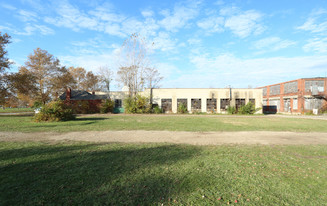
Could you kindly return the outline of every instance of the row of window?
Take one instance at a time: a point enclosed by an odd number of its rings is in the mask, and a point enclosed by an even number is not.
[[[293,98],[293,102],[291,105],[291,99],[287,98],[286,98],[282,100],[284,104],[284,106],[281,111],[280,105],[280,101],[279,99],[269,100],[269,105],[272,105],[277,106],[277,110],[280,111],[289,112],[292,110],[298,110],[298,100],[297,98]],[[304,109],[306,110],[319,109],[323,104],[323,100],[321,99],[309,98],[305,98],[304,101]],[[267,104],[267,100],[263,100],[263,106],[266,106]]]
[[[322,80],[308,80],[306,81],[305,82],[305,92],[312,92],[315,90],[317,90],[317,92],[323,92],[324,90],[324,81]],[[298,92],[298,82],[296,81],[294,82],[289,82],[284,84],[284,94],[294,93]],[[270,95],[277,95],[281,94],[280,89],[280,84],[272,86],[270,86],[269,90]],[[263,96],[266,96],[267,94],[267,87],[263,88]]]
[[[208,112],[215,111],[217,110],[217,100],[216,98],[212,98],[210,99],[206,99],[206,107]],[[191,101],[191,110],[194,111],[201,111],[202,106],[202,102],[200,98],[192,98]],[[166,112],[171,112],[172,110],[172,99],[161,99],[161,108]],[[230,104],[230,99],[220,99],[220,110],[226,110]],[[185,107],[188,108],[188,102],[186,98],[184,99],[177,99],[177,108],[181,105],[179,104],[184,104]],[[235,99],[235,104],[236,108],[238,108],[245,104],[245,99]],[[255,104],[255,99],[250,99],[248,100],[254,104]]]

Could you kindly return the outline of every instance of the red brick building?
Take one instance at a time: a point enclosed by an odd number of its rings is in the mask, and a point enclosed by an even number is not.
[[[279,112],[302,113],[312,111],[315,109],[319,109],[327,104],[327,89],[326,91],[327,83],[327,78],[318,77],[316,78],[306,78],[289,81],[262,87],[258,87],[263,89],[263,106],[269,106],[273,105],[277,106],[277,111]]]
[[[100,107],[102,103],[105,99],[108,99],[106,95],[95,95],[95,93],[94,92],[90,93],[86,91],[80,90],[72,90],[69,88],[67,88],[66,92],[63,93],[59,98],[65,102],[67,104],[71,104],[76,112],[79,113],[95,113],[100,111]]]

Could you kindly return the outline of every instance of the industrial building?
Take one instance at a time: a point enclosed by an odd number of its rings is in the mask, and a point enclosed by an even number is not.
[[[232,88],[220,89],[195,89],[191,88],[181,89],[183,88],[167,89],[161,88],[159,89],[152,89],[153,103],[164,109],[165,112],[169,112],[176,113],[178,108],[179,104],[183,103],[187,108],[189,112],[223,113],[225,112],[228,106],[234,106],[237,108],[250,102],[254,103],[256,108],[261,107],[262,103],[262,89],[236,89]],[[144,92],[149,93],[149,89]]]
[[[284,82],[266,86],[259,87],[262,91],[263,103],[262,101],[263,106],[269,106],[273,105],[277,107],[277,112],[294,113],[303,113],[311,111],[315,113],[326,104],[327,98],[327,92],[326,88],[327,82],[327,78],[321,77],[315,78],[305,78]]]
[[[250,102],[254,104],[256,108],[260,108],[262,105],[262,89],[237,89],[231,88],[219,89],[203,88],[205,89],[183,88],[157,88],[152,90],[152,103],[159,106],[161,108],[167,113],[177,113],[177,109],[179,104],[183,103],[187,108],[188,112],[192,113],[196,112],[217,113],[225,113],[228,106],[233,106],[237,108]],[[122,107],[122,101],[128,94],[128,92],[111,92],[110,96],[115,102],[116,107],[116,111]],[[151,89],[147,89],[139,94],[151,98]],[[103,94],[102,92],[97,94]],[[123,111],[121,108],[119,111]]]
[[[152,96],[152,103],[159,106],[161,108],[167,113],[177,113],[178,106],[182,103],[185,105],[190,113],[198,112],[215,113],[225,113],[228,106],[233,106],[237,108],[250,102],[254,103],[256,109],[265,106],[275,106],[278,113],[303,113],[311,111],[316,112],[323,107],[327,107],[327,92],[326,88],[327,84],[327,78],[323,77],[318,77],[316,78],[305,78],[279,83],[252,89],[224,88],[164,88],[146,89],[142,92],[140,94],[149,98]],[[124,98],[128,96],[127,90],[123,91],[110,92],[110,98],[115,101],[116,108],[115,112],[123,112],[123,107],[122,103]],[[97,93],[102,95],[105,93]]]

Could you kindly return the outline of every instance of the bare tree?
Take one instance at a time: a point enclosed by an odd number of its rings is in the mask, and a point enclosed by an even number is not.
[[[107,93],[108,99],[110,96],[110,88],[114,75],[113,71],[107,66],[101,66],[99,69],[99,76],[101,84],[102,90]]]
[[[145,67],[144,74],[144,79],[147,85],[146,85],[150,90],[150,105],[152,105],[153,96],[153,92],[152,89],[155,88],[159,88],[160,86],[159,84],[160,82],[163,78],[160,74],[158,70],[154,68],[148,68],[150,67],[146,68]]]
[[[161,82],[163,78],[157,69],[153,68],[146,67],[144,71],[144,80],[146,84],[146,87],[151,89],[152,88],[158,88],[160,87],[159,83]]]
[[[128,86],[129,90],[129,96],[135,96],[138,92],[142,90],[144,86],[144,69],[148,66],[149,62],[147,55],[147,47],[144,38],[140,37],[138,34],[134,33],[129,38],[125,40],[122,46],[120,51],[119,64],[119,69],[117,73],[117,80],[125,86]]]

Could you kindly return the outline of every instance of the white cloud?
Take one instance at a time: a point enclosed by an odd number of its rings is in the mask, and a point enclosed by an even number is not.
[[[38,18],[36,13],[29,11],[23,10],[19,10],[18,13],[18,18],[23,21],[25,22],[34,21],[34,22],[37,21],[37,17]]]
[[[59,17],[51,18],[53,17],[47,17],[45,18],[45,22],[59,26],[70,28],[75,31],[79,31],[80,28],[85,28],[93,30],[97,30],[98,22],[95,18],[90,17],[85,13],[81,11],[77,8],[67,2],[62,2],[57,4],[56,10],[59,15]]]
[[[16,10],[16,7],[12,6],[13,5],[7,4],[2,2],[1,4],[2,5],[0,6],[4,8],[12,11]]]
[[[314,33],[325,35],[326,35],[327,29],[327,10],[323,9],[318,9],[320,10],[316,10],[312,11],[310,15],[304,24],[300,26],[296,27],[296,29],[301,30],[308,31]]]
[[[8,31],[12,32],[14,30],[10,27],[6,26],[1,26],[0,24],[0,30],[3,31]]]
[[[143,36],[146,37],[151,36],[156,34],[156,30],[159,28],[153,19],[151,18],[146,19],[144,22],[142,22],[134,18],[130,18],[121,23],[122,26],[121,31],[127,35],[129,35],[133,33],[139,33]]]
[[[117,23],[122,22],[125,18],[126,20],[126,16],[120,14],[116,14],[111,8],[111,5],[110,8],[101,6],[99,7],[96,8],[96,9],[89,12],[87,12],[91,15],[92,15],[98,19],[107,22],[112,22]]]
[[[229,30],[234,34],[240,37],[240,38],[244,38],[249,36],[253,34],[254,35],[258,35],[262,33],[267,28],[262,24],[262,20],[264,15],[260,12],[253,10],[242,11],[238,7],[232,6],[234,7],[224,7],[219,11],[219,15],[211,12],[208,17],[201,20],[197,22],[197,26],[209,33],[220,32],[224,31]]]
[[[262,14],[256,11],[252,10],[248,10],[237,15],[232,16],[226,19],[225,23],[225,27],[230,29],[233,33],[241,38],[244,38],[252,34],[257,35],[262,33],[265,29],[265,27],[260,23],[263,16]]]
[[[219,0],[217,1],[213,4],[220,6],[226,3],[222,0]]]
[[[57,56],[60,60],[62,65],[71,66],[73,66],[78,67],[76,66],[82,67],[89,71],[93,71],[95,72],[97,71],[99,67],[110,64],[111,66],[115,59],[115,55],[112,53],[100,53],[102,54],[96,53],[87,53],[81,54],[83,53],[74,55]]]
[[[320,23],[316,23],[317,20],[315,18],[309,17],[306,22],[301,26],[297,27],[297,29],[307,31],[309,31],[313,33],[317,33],[326,32],[327,30],[327,21],[325,21]]]
[[[43,35],[51,35],[55,33],[54,30],[48,27],[43,25],[31,24],[27,24],[24,28],[24,30],[22,31],[16,31],[16,29],[13,33],[20,35],[24,35],[27,36],[35,34],[37,32],[38,32]]]
[[[26,3],[32,7],[40,11],[44,11],[45,10],[45,6],[46,2],[42,0],[21,0],[22,3]]]
[[[231,16],[239,14],[241,11],[238,7],[234,6],[230,6],[232,7],[225,7],[219,10],[219,14],[222,16]]]
[[[180,74],[180,70],[174,65],[166,62],[160,62],[156,64],[155,63],[155,68],[157,68],[160,74],[164,77],[164,81],[169,81],[172,77],[172,75],[179,74]],[[164,85],[164,82],[163,83]]]
[[[153,40],[154,45],[153,46],[154,49],[158,49],[164,52],[167,51],[171,51],[175,49],[176,47],[177,40],[173,39],[171,39],[170,35],[166,32],[159,32],[158,34]]]
[[[254,48],[260,51],[257,53],[264,53],[272,51],[278,51],[278,50],[286,48],[295,44],[296,44],[296,42],[289,40],[283,40],[278,37],[269,37],[267,38],[261,39],[255,42],[254,44]]]
[[[149,17],[153,17],[154,16],[154,12],[151,10],[143,10],[141,13],[143,17],[148,18]]]
[[[210,57],[206,55],[191,56],[190,61],[196,66],[196,70],[187,70],[187,72],[181,74],[172,85],[177,84],[181,87],[207,87],[211,86],[218,87],[224,87],[230,84],[234,87],[238,87],[242,88],[247,87],[250,82],[254,86],[261,86],[293,79],[317,76],[319,76],[325,73],[327,66],[327,56],[317,56],[295,57],[291,58],[281,57],[247,59],[238,58],[231,54],[224,54],[216,56]]]
[[[195,3],[191,3],[188,5],[175,5],[174,9],[171,13],[169,10],[163,10],[160,12],[164,17],[160,22],[159,20],[159,24],[167,30],[170,31],[175,32],[184,27],[188,24],[190,20],[195,18],[198,15],[199,11],[198,7],[199,3],[197,2],[193,2]]]
[[[75,41],[71,42],[71,45],[75,47],[76,47],[76,52],[81,51],[81,49],[85,48],[92,49],[95,51],[105,50],[112,49],[116,49],[120,47],[121,46],[116,44],[105,42],[107,41],[101,40],[103,39],[99,37],[95,37],[90,39],[89,39],[85,41]]]
[[[124,15],[118,14],[114,12],[111,6],[97,7],[93,10],[85,12],[67,2],[61,2],[57,7],[56,11],[59,16],[53,17],[46,17],[45,20],[48,23],[53,24],[59,27],[64,27],[69,28],[77,32],[81,30],[81,29],[85,29],[97,31],[120,37],[125,38],[134,33],[139,33],[146,37],[151,36],[155,36],[159,26],[155,20],[150,15],[151,11],[142,12],[146,17],[144,21],[141,21],[133,17],[127,17]]]
[[[190,44],[188,45],[200,45],[202,42],[202,40],[198,38],[191,38],[186,41]]]
[[[306,52],[315,51],[313,52],[326,53],[327,51],[327,37],[325,38],[315,38],[308,41],[308,43],[303,46],[303,50]]]
[[[107,22],[109,23],[101,23],[100,26],[101,24],[104,28],[104,32],[111,35],[121,37],[126,37],[126,33],[125,35],[121,30],[121,28],[119,24],[115,23],[111,23]]]
[[[211,33],[216,32],[223,32],[224,30],[224,18],[222,17],[216,17],[212,16],[201,20],[197,22],[198,27],[199,27]]]
[[[12,43],[17,43],[22,42],[22,40],[17,38],[13,38],[12,41]]]

